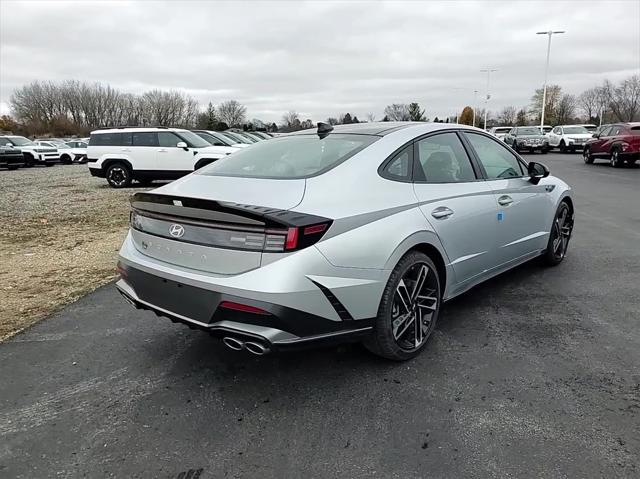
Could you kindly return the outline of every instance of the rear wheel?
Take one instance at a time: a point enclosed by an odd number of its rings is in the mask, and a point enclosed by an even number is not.
[[[63,154],[60,158],[61,162],[64,164],[71,164],[72,162],[72,160],[70,156],[66,154]]]
[[[555,216],[549,237],[547,248],[542,256],[543,261],[548,265],[553,266],[560,264],[565,257],[568,247],[569,241],[571,237],[574,223],[573,214],[567,202],[563,201],[559,206]]]
[[[35,165],[35,161],[33,156],[30,154],[26,153],[22,156],[24,156],[25,162],[25,167],[32,167]]]
[[[129,169],[125,164],[121,163],[112,163],[107,169],[105,176],[110,186],[114,188],[122,188],[130,186],[132,179],[131,171]]]
[[[415,357],[424,346],[434,329],[439,312],[441,297],[440,281],[435,264],[428,256],[421,252],[413,251],[404,256],[392,272],[382,296],[372,336],[365,342],[365,346],[374,353],[388,359],[400,361]]]
[[[619,150],[617,149],[613,149],[611,155],[610,162],[610,166],[615,167],[613,168],[618,168],[622,166],[622,161],[619,154]]]
[[[591,164],[594,162],[594,158],[590,151],[590,149],[589,147],[585,147],[583,151],[583,159],[586,164]]]

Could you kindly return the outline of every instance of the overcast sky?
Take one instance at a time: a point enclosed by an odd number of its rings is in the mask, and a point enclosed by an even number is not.
[[[431,119],[448,115],[474,102],[474,89],[485,95],[487,78],[478,70],[488,67],[499,69],[491,77],[491,111],[506,105],[527,106],[534,89],[543,83],[547,39],[534,33],[543,29],[566,30],[566,34],[553,37],[550,81],[575,94],[608,78],[615,81],[640,71],[640,0],[604,1],[410,1],[404,2],[330,1],[307,2],[120,1],[98,2],[22,1],[0,0],[0,111],[6,114],[12,89],[34,80],[76,79],[103,82],[132,93],[155,88],[183,90],[202,103],[236,99],[248,106],[248,117],[278,122],[286,110],[297,110],[301,117],[316,121],[348,111],[363,119],[371,111],[381,120],[383,108],[389,103],[418,101]]]

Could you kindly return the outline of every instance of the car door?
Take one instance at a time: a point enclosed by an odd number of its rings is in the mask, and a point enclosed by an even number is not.
[[[608,135],[612,128],[609,126],[602,129],[598,135],[593,141],[590,145],[590,149],[591,153],[595,156],[601,156],[605,153],[604,148],[605,143]]]
[[[143,170],[151,173],[162,169],[158,164],[157,158],[158,140],[156,131],[132,131],[132,147],[124,146],[123,151],[131,151],[129,153],[134,170]]]
[[[451,131],[430,135],[414,142],[414,190],[419,202],[420,208],[428,223],[438,235],[453,268],[457,284],[478,280],[493,266],[496,243],[495,233],[497,209],[492,189],[477,173],[458,133]]]
[[[185,141],[172,132],[168,131],[164,132],[157,132],[158,138],[157,160],[160,168],[170,177],[174,174],[180,176],[186,172],[191,172],[194,168],[194,153],[193,149],[178,147],[177,144]]]
[[[500,266],[540,251],[546,246],[548,235],[548,213],[553,206],[549,186],[542,182],[536,185],[531,182],[527,173],[525,163],[509,150],[489,136],[473,132],[464,132],[464,136],[486,178],[486,184],[493,190],[498,222],[495,229],[497,245],[496,256],[496,265]]]
[[[555,147],[556,147],[560,144],[561,128],[559,127],[554,127],[549,134],[549,145]]]

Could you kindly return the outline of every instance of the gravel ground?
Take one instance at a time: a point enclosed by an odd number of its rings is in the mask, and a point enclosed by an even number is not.
[[[50,168],[42,167],[0,172],[0,239],[0,340],[5,339],[81,296],[114,278],[117,252],[127,229],[129,196],[140,189],[113,190],[103,179],[91,177],[84,165],[63,165]]]

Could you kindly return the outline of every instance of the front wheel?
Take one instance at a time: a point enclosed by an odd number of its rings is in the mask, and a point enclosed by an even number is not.
[[[564,141],[561,141],[559,145],[560,152],[562,153],[566,153],[567,149],[566,144],[565,145]]]
[[[614,149],[611,154],[610,162],[610,166],[615,167],[613,168],[618,168],[622,166],[622,161],[620,158],[619,151],[616,149]]]
[[[546,249],[542,256],[543,261],[548,265],[553,266],[560,264],[566,255],[570,238],[571,238],[574,222],[573,214],[567,202],[563,201],[559,206],[555,216],[549,237],[548,244]]]
[[[424,346],[434,329],[440,308],[441,296],[440,279],[435,265],[429,257],[421,252],[413,251],[404,256],[396,266],[390,276],[382,296],[372,335],[365,342],[365,346],[373,353],[388,359],[399,361],[407,360],[416,356]]]
[[[72,160],[70,156],[65,154],[60,157],[61,163],[66,164],[71,164],[72,162]]]
[[[586,147],[585,147],[583,151],[583,159],[585,164],[591,164],[594,162],[594,158],[590,151],[590,148]]]
[[[106,178],[110,186],[114,188],[122,188],[130,186],[132,180],[132,176],[130,171],[128,167],[121,163],[116,163],[111,165],[107,169],[106,174]]]

